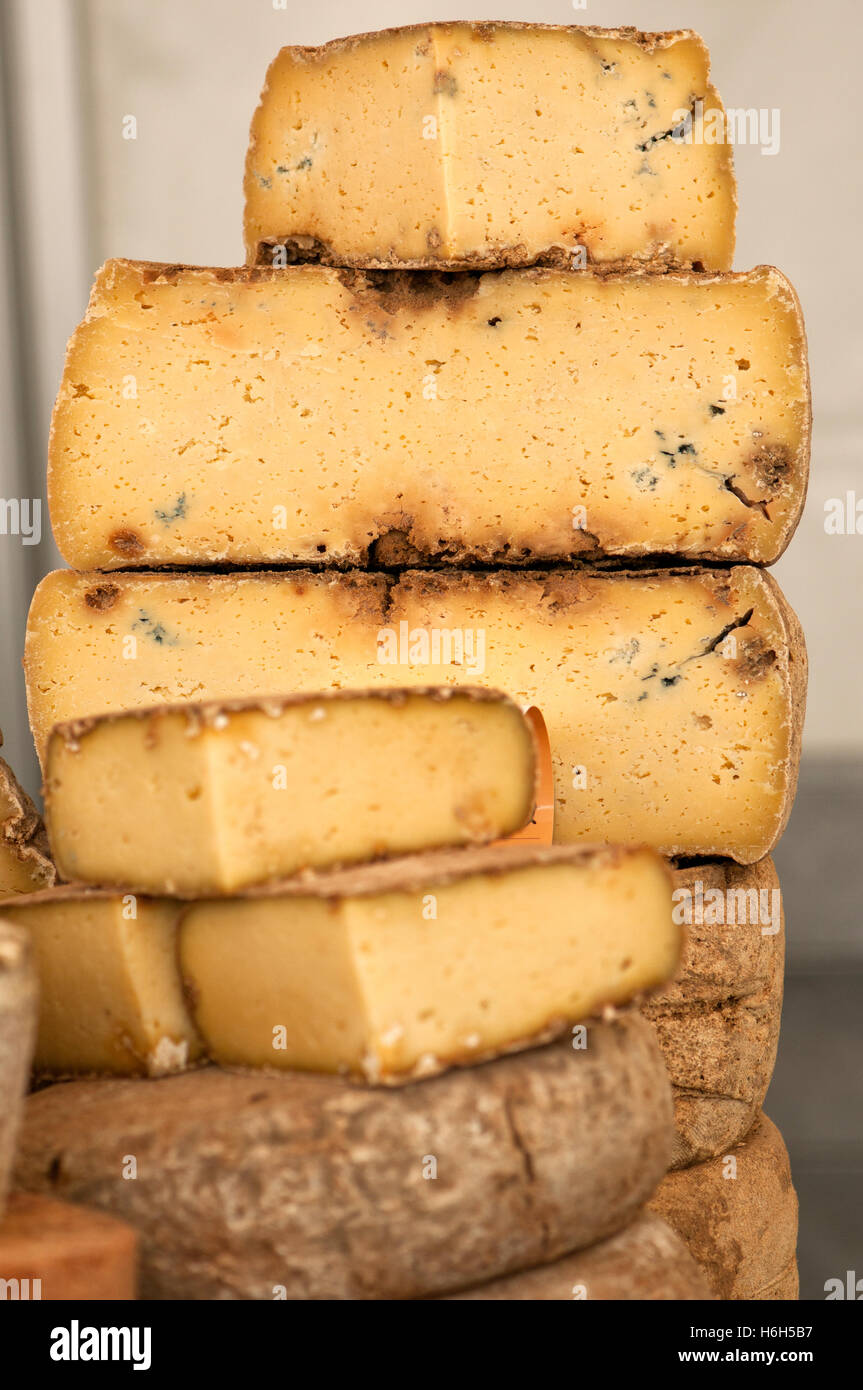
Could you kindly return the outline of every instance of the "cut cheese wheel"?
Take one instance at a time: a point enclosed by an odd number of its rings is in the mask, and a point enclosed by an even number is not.
[[[36,1028],[37,992],[30,947],[25,934],[7,922],[5,912],[0,924],[0,1216],[1,1220],[8,1190],[24,1097],[27,1087]]]
[[[0,900],[16,894],[34,892],[52,886],[56,879],[56,874],[43,824],[32,800],[24,790],[5,761],[0,758]]]
[[[762,1113],[745,1139],[726,1154],[666,1175],[648,1205],[680,1235],[705,1274],[713,1292],[722,1300],[769,1300],[798,1298],[796,1255],[798,1208],[787,1151],[779,1131]]]
[[[501,1278],[475,1288],[447,1296],[449,1301],[682,1301],[711,1299],[712,1295],[703,1274],[683,1243],[667,1224],[651,1213],[645,1212],[615,1236],[555,1262]]]
[[[291,1074],[272,1076],[232,1074],[213,1068],[155,1081],[125,1080],[78,1081],[46,1088],[29,1099],[17,1171],[21,1186],[89,1203],[136,1225],[142,1236],[142,1297],[178,1299],[402,1299],[448,1292],[557,1258],[613,1234],[631,1221],[667,1166],[671,1135],[671,1101],[667,1075],[650,1027],[635,1014],[592,1027],[587,1049],[575,1052],[566,1042],[431,1079],[427,1084],[395,1090],[358,1088],[334,1077]],[[136,1156],[137,1180],[122,1179],[124,1155]]]
[[[514,833],[530,820],[535,804],[536,770],[532,731],[516,705],[496,692],[445,687],[413,692],[330,692],[325,695],[158,708],[67,724],[53,731],[47,761],[46,814],[55,855],[64,878],[155,893],[193,896],[234,891],[294,873],[426,849],[486,842]]]
[[[522,706],[537,705],[546,719],[555,771],[555,836],[561,843],[646,843],[669,855],[720,855],[751,863],[768,852],[784,828],[795,789],[806,680],[805,650],[798,624],[772,578],[754,567],[624,573],[572,572],[409,572],[396,580],[379,574],[286,572],[223,575],[123,573],[106,576],[57,572],[42,581],[31,607],[26,658],[31,723],[42,754],[52,724],[101,713],[194,699],[242,698],[278,688],[311,693],[326,689],[470,684],[503,691]]]
[[[730,134],[718,94],[709,80],[709,56],[701,39],[691,31],[645,34],[634,30],[503,23],[445,23],[394,29],[342,39],[318,47],[285,47],[271,65],[252,127],[245,179],[247,256],[269,261],[282,242],[287,258],[323,258],[334,264],[393,265],[527,264],[542,258],[570,261],[579,246],[589,261],[664,258],[722,268],[732,263],[736,204]]]
[[[181,1069],[201,1055],[202,1047],[183,998],[188,1001],[207,1051],[218,1061],[246,1066],[348,1072],[369,1081],[393,1084],[532,1045],[670,978],[679,957],[680,928],[671,921],[670,879],[662,862],[648,850],[595,851],[523,846],[420,856],[293,882],[244,896],[191,903],[182,915],[180,903],[70,887],[16,900],[11,916],[30,931],[42,983],[36,1068],[56,1075],[86,1071],[153,1075]]]
[[[683,958],[674,980],[642,1003],[642,1011],[654,1027],[674,1084],[676,1137],[672,1167],[682,1167],[728,1151],[748,1133],[767,1092],[776,1059],[783,995],[785,934],[780,889],[773,862],[769,858],[746,868],[727,863],[698,863],[674,870],[674,917],[684,928]]]
[[[54,418],[49,459],[50,516],[60,550],[73,569],[279,563],[400,566],[433,562],[507,564],[653,555],[770,563],[785,549],[799,518],[807,485],[810,415],[805,335],[797,297],[784,276],[770,267],[729,275],[602,275],[546,270],[441,278],[395,272],[371,276],[310,266],[281,271],[218,270],[112,261],[97,276],[86,318],[71,340]]]
[[[137,1235],[132,1228],[113,1217],[43,1195],[15,1192],[0,1226],[0,1279],[7,1299],[54,1301],[124,1301],[136,1298]]]
[[[82,1072],[159,1075],[182,1068],[201,1055],[201,1046],[183,998],[176,962],[176,923],[179,904],[61,886],[41,894],[23,896],[4,905],[3,915],[27,931],[40,980],[39,1018],[34,1061],[37,1071],[61,1075]]]
[[[323,881],[315,888],[302,883],[242,897],[191,904],[181,920],[179,957],[185,990],[210,1055],[221,1064],[347,1072],[371,1082],[392,1083],[431,1075],[454,1063],[467,1064],[553,1037],[577,1022],[668,980],[679,959],[680,930],[671,920],[670,884],[664,864],[649,850],[582,850],[560,847],[471,850],[384,864]]]

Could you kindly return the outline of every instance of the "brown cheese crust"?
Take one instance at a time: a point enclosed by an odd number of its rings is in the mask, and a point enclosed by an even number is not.
[[[613,1235],[633,1218],[668,1164],[672,1107],[665,1068],[648,1024],[632,1013],[614,1023],[593,1026],[585,1052],[562,1045],[449,1074],[401,1091],[357,1089],[334,1077],[288,1074],[277,1077],[237,1075],[214,1068],[156,1081],[80,1081],[47,1088],[29,1098],[16,1176],[22,1188],[84,1202],[136,1225],[142,1234],[142,1298],[271,1299],[280,1285],[288,1299],[394,1299],[436,1296],[549,1261]],[[118,1181],[118,1161],[132,1151],[149,1176],[147,1183]],[[436,1180],[424,1175],[434,1159]]]
[[[705,1273],[714,1295],[723,1300],[759,1300],[796,1299],[798,1295],[796,1252],[798,1225],[798,1205],[785,1144],[776,1126],[762,1113],[745,1139],[726,1154],[667,1175],[647,1205],[677,1232]]]

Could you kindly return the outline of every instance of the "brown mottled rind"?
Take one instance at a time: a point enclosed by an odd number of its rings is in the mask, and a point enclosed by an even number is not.
[[[584,1052],[562,1044],[455,1073],[401,1091],[357,1090],[338,1078],[295,1074],[271,1078],[210,1069],[162,1080],[82,1081],[48,1087],[28,1100],[16,1177],[21,1187],[91,1204],[136,1226],[142,1235],[142,1297],[175,1299],[272,1299],[280,1287],[289,1299],[404,1299],[447,1293],[550,1261],[615,1234],[633,1218],[668,1164],[671,1134],[671,1097],[664,1065],[648,1024],[634,1014],[592,1028]],[[138,1181],[123,1181],[122,1156],[131,1153],[138,1159]]]
[[[630,1225],[613,1237],[547,1265],[504,1277],[478,1287],[446,1296],[451,1301],[677,1301],[710,1300],[713,1296],[702,1272],[683,1243],[667,1224],[650,1212],[643,1212]]]
[[[698,1165],[667,1174],[649,1202],[650,1209],[662,1217],[680,1236],[704,1272],[714,1294],[722,1300],[760,1300],[795,1299],[799,1296],[796,1263],[798,1208],[787,1151],[778,1129],[761,1113],[747,1138],[724,1154]]]
[[[0,1225],[9,1187],[20,1120],[22,1113],[36,1031],[37,1009],[37,986],[27,934],[0,918]],[[7,1273],[0,1264],[0,1278]]]
[[[8,764],[0,757],[0,849],[5,848],[21,865],[23,870],[35,884],[43,884],[47,888],[56,883],[56,874],[44,825],[32,800],[20,784]],[[4,894],[0,883],[0,900]]]
[[[686,1167],[727,1151],[747,1135],[762,1104],[773,1073],[779,1035],[784,981],[785,919],[780,908],[780,930],[763,932],[761,922],[685,924],[682,961],[673,981],[643,1001],[640,1009],[655,1029],[673,1084],[676,1129],[672,1168]],[[771,859],[743,868],[728,861],[698,863],[673,871],[674,889],[693,893],[699,881],[705,893],[752,892],[774,895],[780,885]]]

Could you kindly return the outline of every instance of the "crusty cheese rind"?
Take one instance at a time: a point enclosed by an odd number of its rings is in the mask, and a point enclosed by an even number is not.
[[[631,1224],[614,1236],[553,1263],[515,1274],[446,1297],[451,1301],[675,1301],[708,1300],[713,1297],[702,1272],[679,1237],[653,1213],[643,1212]]]
[[[806,680],[806,657],[800,627],[771,577],[753,566],[725,569],[679,568],[623,572],[555,570],[523,572],[409,571],[396,578],[373,573],[247,572],[228,575],[119,573],[110,576],[57,572],[42,581],[31,606],[25,660],[31,723],[41,755],[52,724],[99,712],[152,705],[155,692],[167,700],[240,698],[270,687],[317,692],[323,685],[362,688],[476,684],[502,690],[521,705],[538,705],[548,728],[555,777],[555,836],[561,843],[647,843],[668,856],[725,857],[752,863],[769,853],[785,826],[796,784]],[[429,638],[443,631],[465,639],[463,664],[435,662]],[[428,639],[417,661],[400,637],[416,631]],[[586,783],[575,787],[573,773],[586,768]],[[122,659],[131,640],[137,659]]]
[[[450,277],[396,273],[368,275],[311,267],[283,271],[216,269],[113,260],[98,272],[85,318],[70,341],[50,432],[48,489],[52,523],[61,553],[76,570],[236,564],[372,565],[506,564],[669,555],[685,559],[771,563],[784,551],[798,523],[807,487],[811,416],[805,331],[797,295],[781,272],[765,266],[746,273],[600,274],[540,270]],[[477,424],[478,405],[494,400],[489,423]],[[114,450],[124,457],[120,474],[109,464]]]
[[[516,834],[532,819],[537,791],[537,754],[532,727],[513,701],[496,691],[447,686],[402,690],[344,690],[228,701],[165,705],[73,721],[53,728],[48,747],[45,784],[46,817],[55,856],[65,878],[146,893],[190,897],[234,892],[299,873],[454,845],[481,844]]]
[[[723,109],[709,75],[709,56],[701,38],[692,32],[641,33],[637,30],[499,22],[474,24],[455,22],[384,30],[312,47],[284,47],[270,66],[251,129],[244,187],[247,260],[271,256],[274,245],[283,245],[288,257],[381,268],[393,265],[449,267],[571,262],[574,243],[583,245],[590,260],[678,259],[724,268],[732,262],[737,202],[730,141],[682,146],[664,139],[676,115],[700,97],[708,116]],[[372,123],[387,131],[357,175],[354,143]],[[602,116],[594,116],[595,93],[589,92],[591,76],[621,88],[598,98]],[[341,121],[331,130],[332,91],[339,93]],[[646,88],[671,79],[675,100]],[[630,192],[618,212],[613,201],[622,179]],[[644,216],[625,227],[640,198],[645,199]],[[526,145],[540,152],[522,173]],[[671,56],[666,64],[642,63],[656,53]],[[561,139],[561,130],[574,130],[578,158],[573,163],[573,137]],[[619,61],[636,63],[632,74],[615,71]],[[543,86],[542,110],[531,93],[537,83]],[[665,200],[664,177],[674,183],[674,195]],[[658,173],[658,189],[639,185]],[[711,192],[696,199],[691,190],[697,184]],[[372,217],[369,189],[379,192]],[[670,70],[679,56],[679,80]],[[622,165],[621,181],[610,173]]]
[[[9,1185],[20,1121],[29,1074],[36,1029],[37,985],[30,947],[25,934],[0,916],[0,1228]],[[0,1267],[0,1278],[5,1273]]]
[[[721,893],[735,915],[734,922],[685,922],[682,960],[673,980],[642,1002],[641,1011],[655,1029],[672,1080],[675,1102],[675,1144],[671,1168],[685,1167],[726,1152],[747,1135],[764,1100],[773,1072],[780,1030],[784,976],[785,930],[779,883],[772,861],[768,858],[752,866],[737,866],[727,861],[701,862],[673,870],[675,896],[687,891],[691,903],[699,883],[704,894]],[[758,894],[759,910],[767,916],[778,910],[778,921],[763,921],[752,909],[752,894]],[[746,920],[739,921],[740,906],[740,894],[746,895]]]
[[[446,1075],[401,1090],[355,1088],[334,1077],[297,1074],[241,1076],[212,1068],[158,1081],[82,1081],[46,1088],[29,1098],[17,1169],[19,1186],[94,1205],[139,1227],[142,1237],[142,1298],[271,1300],[281,1287],[288,1299],[399,1299],[441,1294],[553,1260],[611,1235],[632,1220],[668,1164],[672,1105],[667,1075],[649,1025],[632,1014],[590,1029],[588,1048],[578,1053],[565,1043]],[[147,1182],[118,1180],[123,1154],[134,1153]]]
[[[0,899],[19,893],[31,892],[52,886],[56,880],[56,873],[43,823],[32,800],[22,787],[6,762],[0,758]]]
[[[704,1272],[714,1294],[722,1300],[771,1300],[798,1297],[796,1250],[798,1226],[798,1203],[791,1176],[788,1154],[778,1128],[762,1113],[745,1139],[722,1156],[667,1174],[647,1205],[679,1234]],[[734,1162],[733,1176],[729,1160]]]

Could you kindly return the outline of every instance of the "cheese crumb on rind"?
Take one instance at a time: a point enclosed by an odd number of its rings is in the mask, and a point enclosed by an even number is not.
[[[303,871],[427,849],[487,842],[520,831],[533,814],[537,777],[532,728],[514,702],[494,691],[444,686],[424,690],[330,691],[314,694],[157,707],[75,721],[55,728],[49,744],[45,785],[46,813],[52,845],[65,879],[189,897],[236,890]]]
[[[281,564],[334,565],[505,564],[668,555],[691,560],[774,562],[794,533],[806,494],[810,440],[810,403],[805,331],[798,299],[786,278],[771,266],[730,274],[602,274],[544,270],[453,276],[393,272],[368,275],[318,267],[272,271],[173,266],[114,260],[97,274],[86,317],[70,341],[50,434],[48,484],[52,525],[60,551],[73,568]]]
[[[345,1072],[374,1085],[425,1079],[453,1065],[469,1065],[551,1040],[577,1022],[658,986],[674,973],[681,945],[681,930],[671,922],[670,878],[663,862],[649,850],[597,850],[523,846],[427,855],[188,906],[178,932],[180,968],[197,1025],[212,1058],[224,1065]]]
[[[664,33],[495,22],[432,24],[359,35],[320,46],[283,48],[271,65],[252,125],[245,179],[247,260],[268,260],[281,245],[285,259],[319,259],[340,265],[393,266],[527,265],[540,260],[570,263],[578,246],[590,262],[671,261],[725,269],[733,259],[736,200],[732,155],[719,97],[709,78],[709,57],[703,41],[689,30]],[[687,111],[695,115],[692,141],[679,140]]]
[[[521,706],[538,706],[548,729],[554,769],[556,839],[561,843],[647,843],[668,856],[720,856],[753,863],[771,851],[787,822],[796,784],[806,685],[806,652],[798,623],[773,579],[760,569],[743,567],[644,571],[408,572],[397,578],[377,574],[288,572],[214,574],[52,574],[42,581],[31,606],[25,660],[31,724],[41,756],[52,725],[98,713],[187,700],[244,698],[268,689],[377,688],[478,685],[505,692]]]

